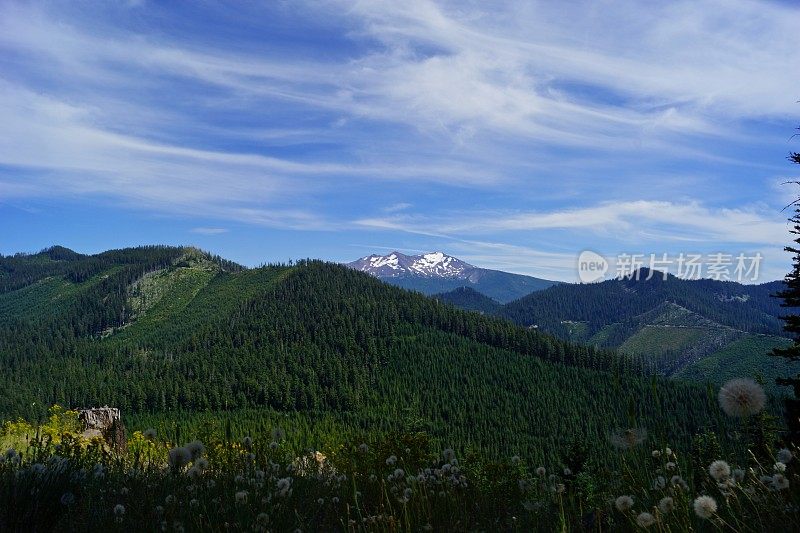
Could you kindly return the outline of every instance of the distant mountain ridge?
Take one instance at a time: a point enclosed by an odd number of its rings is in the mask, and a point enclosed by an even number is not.
[[[416,255],[408,255],[395,251],[385,255],[375,254],[363,257],[346,265],[351,268],[370,274],[388,283],[429,295],[441,293],[463,287],[468,287],[500,303],[506,303],[559,283],[534,277],[481,268],[440,251]]]
[[[621,278],[590,284],[560,284],[499,306],[479,294],[458,290],[436,295],[437,299],[464,309],[503,317],[525,327],[533,327],[568,341],[617,350],[621,353],[643,358],[659,373],[669,376],[717,382],[734,374],[762,377],[770,383],[772,377],[800,370],[800,362],[787,370],[783,361],[774,361],[766,355],[771,349],[788,343],[779,317],[786,312],[773,295],[781,290],[783,281],[776,281],[758,285],[745,285],[731,281],[701,280],[685,280],[672,276],[665,279],[659,276],[649,277],[646,270],[637,277]]]

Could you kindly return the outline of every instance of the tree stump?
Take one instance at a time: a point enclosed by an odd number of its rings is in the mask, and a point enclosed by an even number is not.
[[[105,406],[100,408],[80,409],[78,418],[83,427],[83,431],[82,436],[86,438],[100,437],[107,443],[110,448],[118,453],[125,452],[127,444],[125,430],[119,409]]]

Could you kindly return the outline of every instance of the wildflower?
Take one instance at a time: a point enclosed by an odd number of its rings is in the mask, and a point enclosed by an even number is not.
[[[75,502],[75,498],[74,494],[70,492],[65,492],[62,496],[60,500],[61,504],[65,506],[69,506],[74,504]]]
[[[195,440],[185,445],[184,448],[188,450],[191,455],[192,459],[196,459],[203,455],[205,451],[205,447],[201,441]]]
[[[774,470],[777,472],[782,473],[786,471],[786,464],[785,464],[781,462],[776,462],[774,466]]]
[[[672,456],[673,454],[673,450],[672,452],[671,448],[667,447],[666,449],[665,447],[665,455],[668,456]]]
[[[249,436],[247,436],[243,438],[242,443],[243,447],[248,450],[252,449],[253,442],[252,438]]]
[[[146,429],[143,434],[144,438],[151,441],[156,439],[157,435],[156,429],[151,428]]]
[[[117,504],[114,508],[113,512],[115,516],[119,517],[124,515],[126,510],[123,504]]]
[[[698,497],[694,500],[693,507],[696,515],[703,519],[710,519],[717,511],[717,502],[710,496],[703,495]]]
[[[188,464],[192,457],[191,451],[185,447],[178,447],[171,449],[168,453],[168,460],[169,464],[172,468],[179,469]]]
[[[672,512],[675,508],[674,498],[670,497],[663,497],[659,502],[658,507],[662,514],[668,514]]]
[[[363,443],[359,445],[358,449],[360,453],[367,453],[369,449],[368,445],[365,443]]]
[[[405,474],[404,470],[400,468],[396,468],[393,474],[394,478],[399,479],[403,478]]]
[[[775,474],[772,478],[772,488],[777,491],[783,490],[789,488],[789,481],[787,477],[781,474]]]
[[[651,456],[654,458],[660,458],[661,456],[661,451],[659,450],[654,450],[651,452]]]
[[[715,460],[709,467],[709,473],[713,479],[719,482],[729,477],[731,472],[730,466],[725,461],[719,460]]]
[[[246,503],[247,503],[248,497],[248,492],[246,491],[239,491],[235,493],[235,502],[238,504],[242,505]]]
[[[669,471],[672,471],[676,469],[677,467],[676,463],[672,462],[668,462],[665,464],[665,468]]]
[[[786,464],[792,460],[793,456],[792,452],[788,449],[784,448],[777,452],[776,457],[777,461]]]
[[[744,480],[745,476],[745,471],[742,469],[734,469],[732,472],[732,476],[735,481],[740,483]]]
[[[646,512],[643,512],[638,515],[636,520],[638,525],[643,528],[647,528],[653,525],[656,521],[654,516],[650,513]]]
[[[634,505],[634,501],[632,497],[628,495],[623,495],[616,498],[615,503],[616,508],[621,512],[629,511]]]
[[[413,490],[410,488],[406,488],[404,491],[404,496],[407,500],[410,499],[413,493]]]
[[[666,486],[666,479],[662,476],[657,476],[653,483],[653,488],[657,490],[661,490],[665,488]]]
[[[394,455],[392,455],[386,459],[386,464],[390,466],[395,464],[397,460],[397,457]]]
[[[754,381],[747,378],[730,380],[720,388],[718,399],[721,407],[728,416],[739,417],[746,417],[750,415],[755,414],[762,410],[766,402],[766,396],[762,387]]]
[[[624,430],[619,430],[609,437],[611,444],[617,448],[624,450],[627,450],[632,448],[646,440],[647,432],[644,428],[631,428]]]
[[[541,466],[537,468],[535,472],[536,472],[537,476],[542,477],[544,477],[546,474],[546,469],[542,466]]]

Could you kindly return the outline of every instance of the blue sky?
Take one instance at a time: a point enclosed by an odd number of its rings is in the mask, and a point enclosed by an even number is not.
[[[310,256],[342,261],[393,249],[409,252],[443,250],[480,266],[567,280],[575,279],[575,258],[586,248],[610,257],[620,253],[763,253],[762,278],[777,279],[788,268],[786,213],[780,211],[796,191],[780,183],[800,177],[785,156],[800,143],[790,138],[800,123],[800,8],[792,2],[743,1],[609,2],[463,2],[395,1],[222,3],[92,2],[19,3],[0,0],[0,221],[0,253],[37,250],[56,243],[84,252],[149,243],[193,244],[248,265]]]

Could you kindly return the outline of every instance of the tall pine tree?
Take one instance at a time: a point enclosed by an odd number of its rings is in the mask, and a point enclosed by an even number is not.
[[[786,288],[776,295],[784,300],[782,306],[794,310],[791,314],[782,317],[784,324],[784,330],[792,335],[794,342],[790,347],[783,349],[775,349],[772,355],[786,358],[791,361],[800,360],[800,315],[797,311],[800,306],[800,197],[791,204],[794,209],[794,215],[788,220],[793,224],[790,233],[794,235],[793,244],[784,248],[793,255],[792,270],[785,278]],[[795,444],[800,445],[800,374],[791,377],[777,379],[778,384],[793,387],[794,397],[785,399],[785,414],[788,430],[787,441]],[[790,161],[800,165],[800,153],[792,152],[789,156]],[[800,186],[800,180],[792,182]]]

